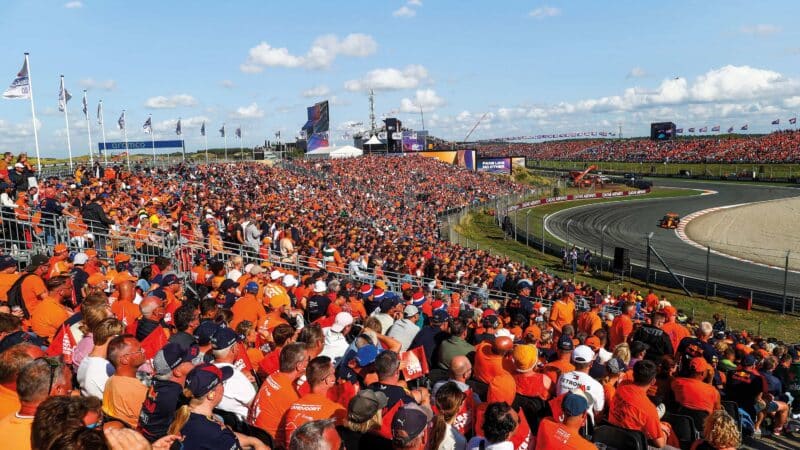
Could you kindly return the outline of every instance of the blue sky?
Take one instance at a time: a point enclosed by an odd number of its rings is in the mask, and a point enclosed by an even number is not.
[[[420,128],[419,108],[424,110],[426,127],[433,135],[461,140],[482,114],[489,113],[472,137],[484,138],[572,131],[615,130],[621,121],[625,135],[646,135],[650,121],[673,120],[681,127],[749,125],[751,132],[770,131],[772,119],[794,117],[800,108],[800,32],[794,24],[800,10],[800,2],[709,1],[705,2],[472,0],[302,1],[288,2],[245,0],[233,2],[185,1],[3,1],[0,8],[0,89],[5,89],[21,66],[23,52],[30,52],[42,155],[65,156],[64,117],[57,110],[58,75],[63,73],[73,98],[69,106],[73,152],[80,155],[88,145],[79,98],[86,87],[92,115],[100,98],[104,101],[107,140],[120,139],[115,124],[122,109],[127,110],[129,140],[149,139],[140,126],[152,113],[157,138],[174,138],[174,121],[181,116],[189,149],[202,148],[199,125],[205,119],[211,148],[223,146],[216,130],[226,122],[230,147],[239,146],[232,129],[242,126],[245,146],[262,143],[280,129],[284,138],[293,138],[305,121],[305,107],[323,99],[330,99],[332,126],[339,142],[354,122],[368,123],[367,88],[376,90],[376,115],[394,115],[413,128]],[[30,104],[23,100],[0,100],[0,151],[33,150]],[[100,133],[94,121],[91,129],[95,143]]]

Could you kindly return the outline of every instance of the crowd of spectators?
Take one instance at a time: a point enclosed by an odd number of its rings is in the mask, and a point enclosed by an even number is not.
[[[356,449],[373,445],[403,449],[503,449],[596,448],[594,441],[613,446],[612,436],[638,436],[654,447],[736,448],[743,434],[785,433],[800,371],[800,350],[793,345],[727,329],[724,322],[692,324],[664,298],[635,291],[608,292],[438,239],[436,214],[452,206],[467,205],[525,189],[507,180],[467,171],[426,158],[371,156],[342,161],[294,162],[281,168],[250,163],[174,167],[130,173],[117,168],[46,179],[20,189],[7,174],[0,173],[14,215],[24,210],[30,221],[47,206],[68,221],[71,240],[53,245],[51,255],[31,254],[24,265],[8,252],[0,255],[0,427],[11,449],[111,448],[262,449]],[[38,238],[34,228],[16,235],[21,246]],[[179,243],[179,251],[166,257],[160,250],[168,239]],[[389,271],[407,275],[397,284],[385,276]],[[508,294],[504,301],[488,295],[490,289]],[[686,416],[701,434],[686,432]],[[8,218],[3,231],[18,230]],[[456,289],[441,289],[444,281],[455,283]]]
[[[706,162],[729,163],[795,163],[800,161],[800,132],[793,130],[786,130],[759,136],[744,135],[719,137],[682,137],[666,141],[654,141],[646,138],[617,140],[566,140],[532,143],[481,144],[476,147],[479,156],[525,156],[530,159],[540,160],[592,161],[637,162],[676,162],[697,163]]]

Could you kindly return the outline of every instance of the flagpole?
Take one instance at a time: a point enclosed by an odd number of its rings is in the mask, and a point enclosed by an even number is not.
[[[156,154],[154,142],[154,130],[152,122],[152,116],[150,113],[149,117],[150,127],[151,143],[152,147],[153,163],[155,167],[156,161]]]
[[[108,151],[105,131],[104,120],[104,111],[102,107],[102,100],[103,99],[99,100],[100,106],[100,115],[101,129],[104,147],[104,162],[107,167],[108,164]]]
[[[240,149],[240,159],[243,160],[244,160],[243,146],[242,141],[242,135],[241,124],[238,129],[239,131]]]
[[[225,162],[229,161],[228,160],[228,156],[227,139],[227,135],[224,131],[225,125],[223,122],[223,128],[224,148],[224,152]]]
[[[61,95],[63,96],[64,106],[64,112],[66,131],[66,136],[68,151],[69,163],[70,171],[74,170],[73,169],[73,160],[72,156],[70,135],[69,130],[67,98],[67,92],[64,83],[64,76],[60,74],[61,82]]]
[[[87,126],[88,144],[90,163],[91,170],[93,170],[93,157],[92,146],[91,127],[89,118],[88,113],[88,100],[86,97],[88,91],[84,90],[84,107],[86,110],[85,115]]]
[[[36,123],[37,122],[35,114],[34,97],[33,91],[32,82],[31,68],[29,60],[29,53],[25,51],[25,63],[28,69],[28,77],[31,106],[33,129],[34,136],[35,142],[35,150],[36,154],[38,171],[41,172],[42,167],[41,162],[40,155],[40,151],[38,139],[38,133]]]
[[[127,126],[128,125],[123,122],[123,131],[125,146],[127,167],[130,172],[131,169],[130,158],[130,154],[128,144],[127,130]],[[123,112],[123,116],[124,118],[125,111],[124,109]]]
[[[209,163],[208,146],[208,140],[207,133],[204,133],[205,147],[205,159],[207,165]]]

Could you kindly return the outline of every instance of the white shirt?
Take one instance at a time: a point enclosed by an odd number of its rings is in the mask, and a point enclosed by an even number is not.
[[[346,352],[349,347],[349,344],[342,333],[335,332],[329,327],[323,328],[324,342],[324,346],[319,356],[328,356],[333,360],[333,364],[337,365]]]
[[[227,278],[232,280],[233,281],[238,281],[238,279],[242,276],[242,272],[237,269],[233,269],[227,273]]]
[[[87,356],[82,360],[78,369],[77,378],[83,396],[94,396],[102,400],[106,383],[110,376],[114,374],[114,369],[110,362],[104,358],[93,356]]]
[[[450,424],[446,424],[446,429],[444,437],[439,446],[437,450],[465,450],[466,446],[466,438],[454,428]]]
[[[253,400],[256,394],[256,390],[244,374],[233,365],[226,363],[214,363],[218,368],[227,367],[231,367],[234,372],[231,378],[223,382],[224,388],[223,398],[217,407],[222,410],[236,414],[240,419],[244,420],[247,418],[249,407]]]
[[[603,411],[604,405],[604,393],[603,386],[596,380],[584,372],[572,371],[561,375],[558,380],[557,396],[575,389],[583,387],[583,390],[591,395],[593,401],[592,410],[598,413]]]
[[[609,351],[602,347],[601,347],[598,352],[598,357],[599,361],[603,364],[607,363],[613,356],[613,353]]]
[[[485,442],[484,450],[514,450],[514,444],[509,441],[505,441],[493,444],[489,444],[484,438],[476,436],[474,437],[468,442],[467,447],[468,450],[480,450],[480,444],[482,441]]]

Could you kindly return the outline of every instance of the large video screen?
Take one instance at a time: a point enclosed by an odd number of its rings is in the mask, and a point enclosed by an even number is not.
[[[426,148],[427,131],[407,131],[402,131],[402,146],[404,152],[413,152],[424,151]]]
[[[511,174],[511,158],[505,157],[500,157],[498,158],[480,158],[477,162],[477,171],[498,174]]]

